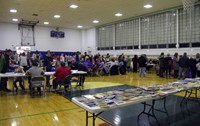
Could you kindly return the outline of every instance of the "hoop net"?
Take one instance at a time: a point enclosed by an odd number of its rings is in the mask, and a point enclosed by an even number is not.
[[[183,9],[186,11],[191,11],[193,8],[194,10],[195,0],[182,0],[183,5]]]

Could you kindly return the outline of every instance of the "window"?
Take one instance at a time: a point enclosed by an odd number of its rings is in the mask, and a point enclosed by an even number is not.
[[[97,29],[97,50],[112,50],[115,46],[115,50],[132,49],[139,49],[140,46],[142,50],[143,49],[147,49],[168,48],[176,48],[177,40],[177,33],[178,35],[179,48],[196,47],[200,47],[200,9],[200,5],[196,5],[191,13],[187,12],[182,9],[179,9],[168,10],[164,12],[150,15],[141,17],[130,20],[122,21],[118,23],[114,23],[110,25],[99,27]],[[177,24],[179,29],[177,30]],[[177,10],[179,11],[177,15]],[[140,39],[140,44],[139,42]]]

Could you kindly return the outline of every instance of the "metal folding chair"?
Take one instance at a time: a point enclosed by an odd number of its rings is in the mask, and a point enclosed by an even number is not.
[[[45,81],[44,77],[40,76],[36,77],[32,77],[31,80],[31,87],[30,91],[31,89],[30,94],[32,96],[34,96],[34,88],[43,88],[43,90],[40,89],[40,93],[44,92],[43,93],[43,96],[47,95],[45,93],[44,79]]]
[[[63,82],[59,84],[60,88],[62,86],[64,86],[64,91],[67,91],[67,89],[71,89],[72,88],[71,83],[72,75],[68,75],[64,80]]]

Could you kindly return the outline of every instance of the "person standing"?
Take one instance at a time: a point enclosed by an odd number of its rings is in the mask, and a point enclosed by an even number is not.
[[[166,58],[165,56],[166,68],[166,78],[170,78],[173,65],[173,61],[172,58],[171,58],[169,53],[168,53]]]
[[[196,63],[197,73],[197,77],[200,77],[200,54],[198,52],[196,55]]]
[[[174,55],[173,60],[173,64],[174,76],[173,74],[174,78],[177,78],[178,77],[179,65],[178,53],[176,52]]]
[[[160,77],[164,77],[164,73],[166,72],[166,62],[164,57],[164,53],[162,52],[159,57],[159,75]]]
[[[60,58],[60,62],[65,62],[65,58],[63,53],[61,53]]]
[[[189,63],[189,58],[187,57],[187,53],[184,53],[182,57],[180,58],[179,63],[179,73],[178,78],[179,80],[182,79],[186,79],[184,78],[188,77]]]
[[[80,63],[80,56],[81,54],[78,50],[75,55],[75,62]]]
[[[196,65],[197,69],[197,77],[200,77],[200,59],[199,61]]]
[[[47,54],[44,60],[44,66],[46,70],[46,72],[50,72],[51,71],[53,59],[51,54],[49,50],[48,50]],[[49,87],[50,87],[50,76],[46,76],[46,86]]]
[[[1,65],[2,69],[1,67],[1,73],[4,73],[9,72],[10,66],[10,56],[12,55],[12,51],[9,49],[7,50],[6,50],[4,55],[3,56],[1,51]],[[9,92],[12,91],[7,88],[7,84],[8,78],[7,77],[3,77],[2,79],[1,77],[0,86],[0,90],[7,91],[5,92]]]
[[[189,60],[189,65],[190,69],[189,74],[190,76],[189,77],[195,78],[196,77],[197,69],[196,65],[197,63],[196,59],[191,56]]]
[[[143,54],[138,58],[139,70],[139,75],[142,79],[142,77],[146,77],[146,66],[147,60],[144,54]]]
[[[126,68],[127,66],[127,71],[130,72],[131,68],[131,59],[129,55],[128,55],[126,59],[126,64],[127,62]]]
[[[133,59],[132,57],[133,67],[133,72],[137,72],[138,63],[137,59],[138,61],[138,56],[136,55],[134,55]]]
[[[5,67],[6,61],[5,63],[5,58],[2,51],[0,51],[0,73],[5,73],[6,72]],[[0,83],[0,92],[1,90],[5,91],[7,86],[7,82],[6,78],[1,78]],[[6,82],[5,83],[5,81],[6,81]]]
[[[24,51],[20,57],[19,62],[20,62],[20,66],[22,66],[23,67],[25,72],[27,71],[28,67],[27,58],[25,53]]]

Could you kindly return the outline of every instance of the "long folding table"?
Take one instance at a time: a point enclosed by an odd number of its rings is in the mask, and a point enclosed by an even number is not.
[[[92,94],[89,94],[89,98],[88,102],[87,99],[88,97],[84,96],[84,95],[80,97],[76,97],[72,98],[72,102],[74,103],[86,111],[86,126],[88,126],[88,119],[91,118],[92,118],[93,124],[93,126],[95,126],[95,121],[98,116],[102,113],[111,109],[119,108],[124,107],[130,105],[141,103],[143,104],[144,108],[140,114],[138,116],[138,122],[141,115],[144,114],[148,115],[148,119],[150,115],[151,116],[155,118],[155,119],[159,126],[160,125],[154,113],[154,111],[157,111],[162,112],[166,114],[170,125],[170,121],[168,113],[165,105],[166,103],[166,99],[168,95],[171,95],[179,92],[186,91],[186,92],[198,89],[200,87],[200,83],[199,78],[196,82],[187,80],[187,84],[179,82],[176,82],[163,85],[157,85],[152,87],[155,89],[153,93],[152,90],[150,92],[139,95],[124,102],[117,104],[115,102],[111,105],[103,106],[105,107],[100,107],[98,104],[99,98],[97,98],[94,96],[98,94],[90,95]],[[163,102],[163,108],[165,109],[156,109],[155,106],[157,100],[162,100]],[[143,87],[144,92],[145,91],[148,91],[149,88],[153,88],[151,87]],[[97,100],[97,104],[95,105],[90,104],[89,105],[90,101],[93,101],[95,104]],[[147,101],[152,101],[152,104],[147,104]],[[183,99],[187,99],[189,98],[188,96],[184,96]],[[119,99],[116,99],[117,95],[112,99],[117,100]],[[148,108],[147,110],[147,106],[150,106],[149,110]],[[89,114],[90,113],[93,115],[89,116]],[[112,94],[111,92],[111,95],[115,95],[114,93]],[[105,96],[104,98],[101,99],[105,99]]]
[[[24,77],[28,76],[24,73],[19,73],[9,72],[7,73],[0,73],[0,79],[5,77],[10,78],[13,80],[15,77]],[[72,75],[74,75],[78,76],[78,80],[83,76],[84,76],[88,73],[84,71],[72,70]],[[45,71],[44,76],[50,76],[54,74],[56,72],[46,72]],[[83,86],[83,82],[81,81],[80,80],[80,85]],[[14,87],[11,88],[14,89]]]

